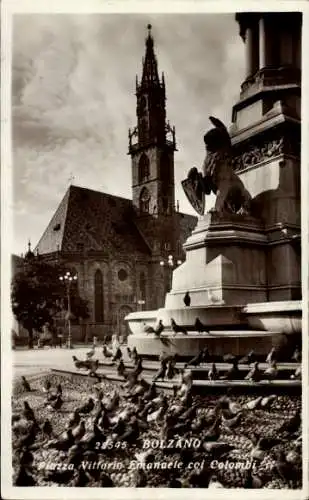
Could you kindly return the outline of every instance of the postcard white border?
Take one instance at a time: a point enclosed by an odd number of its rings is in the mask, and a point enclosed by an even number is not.
[[[147,0],[2,0],[1,11],[1,333],[1,371],[2,381],[1,404],[2,411],[1,426],[1,492],[4,499],[97,499],[107,496],[112,499],[141,499],[146,498],[165,499],[166,495],[174,499],[179,498],[197,499],[203,497],[218,499],[232,498],[247,499],[249,495],[253,499],[265,499],[300,500],[309,498],[308,425],[309,418],[308,401],[309,382],[308,357],[309,348],[308,333],[308,323],[309,255],[308,251],[309,239],[308,195],[309,191],[309,124],[309,74],[307,55],[309,44],[309,5],[308,1],[234,0],[195,0],[187,1],[171,0],[167,1]],[[179,13],[220,13],[238,11],[303,11],[302,70],[302,124],[301,183],[302,243],[303,332],[303,420],[304,424],[303,445],[303,490],[240,490],[227,489],[221,490],[185,489],[181,490],[145,488],[138,489],[126,488],[79,488],[51,487],[18,488],[10,486],[12,474],[11,457],[11,398],[12,376],[11,343],[10,329],[12,316],[10,312],[10,295],[12,232],[12,212],[11,208],[12,190],[11,117],[11,52],[12,14],[17,13]]]

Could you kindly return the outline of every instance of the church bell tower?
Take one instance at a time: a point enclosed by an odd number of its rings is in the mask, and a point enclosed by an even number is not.
[[[137,121],[137,125],[133,130],[129,130],[129,153],[132,159],[132,184],[133,204],[139,216],[144,218],[150,215],[156,217],[172,215],[175,210],[174,177],[174,151],[176,150],[175,131],[166,120],[166,99],[164,73],[159,79],[157,60],[154,51],[154,42],[151,32],[151,25],[147,25],[148,35],[146,39],[146,47],[141,81],[136,77]]]

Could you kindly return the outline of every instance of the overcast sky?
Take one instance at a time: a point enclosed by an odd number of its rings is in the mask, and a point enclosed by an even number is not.
[[[13,252],[19,254],[25,251],[29,236],[35,246],[68,187],[70,175],[74,176],[73,184],[131,198],[131,165],[128,151],[128,128],[136,126],[135,74],[141,76],[142,60],[145,50],[146,24],[151,23],[159,69],[165,73],[167,97],[167,117],[175,127],[178,150],[175,154],[176,199],[180,200],[180,210],[194,213],[182,192],[180,183],[191,166],[201,167],[204,156],[203,134],[210,126],[208,116],[213,115],[230,124],[232,105],[238,97],[244,73],[244,45],[238,34],[238,26],[232,14],[186,14],[144,15],[120,14],[71,15],[65,14],[14,15],[13,30],[13,95],[14,229]]]

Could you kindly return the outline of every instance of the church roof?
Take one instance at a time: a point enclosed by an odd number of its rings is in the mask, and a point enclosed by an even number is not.
[[[139,252],[145,254],[151,253],[150,249],[134,223],[135,214],[131,200],[88,189],[75,186],[70,186],[42,236],[36,248],[40,254],[46,254],[58,251],[65,252],[98,251],[124,253]]]

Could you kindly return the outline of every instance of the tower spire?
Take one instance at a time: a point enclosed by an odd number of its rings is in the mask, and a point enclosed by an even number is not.
[[[143,69],[141,85],[145,87],[156,85],[160,86],[157,63],[156,57],[154,51],[154,42],[151,31],[152,29],[152,24],[147,24],[148,35],[146,39],[146,46],[145,57],[143,61]]]

